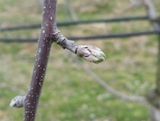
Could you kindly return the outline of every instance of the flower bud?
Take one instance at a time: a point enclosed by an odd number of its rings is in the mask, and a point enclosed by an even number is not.
[[[88,61],[95,63],[99,63],[103,61],[105,59],[105,55],[101,50],[101,49],[95,46],[89,45],[79,45],[78,49],[77,50],[77,55],[83,58]]]
[[[15,98],[11,100],[10,105],[10,107],[13,107],[18,108],[23,107],[23,103],[24,103],[25,96],[16,96]]]

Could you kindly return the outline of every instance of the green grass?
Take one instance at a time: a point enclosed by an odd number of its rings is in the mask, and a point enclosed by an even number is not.
[[[70,54],[54,43],[51,52],[44,84],[38,107],[36,120],[39,121],[149,121],[148,108],[143,105],[133,102],[128,102],[118,99],[107,91],[92,79],[92,77],[86,73],[71,59]],[[144,96],[147,92],[155,87],[155,82],[157,54],[157,36],[142,36],[140,37],[114,39],[91,41],[79,41],[76,43],[85,44],[92,44],[101,48],[106,55],[106,60],[100,64],[93,64],[78,58],[83,64],[84,66],[88,67],[99,76],[107,83],[119,91],[129,95],[137,95]],[[23,109],[15,109],[8,106],[12,98],[18,95],[25,95],[29,87],[34,62],[37,45],[37,43],[0,43],[0,92],[0,119],[3,121],[22,121],[23,117]],[[115,0],[109,1],[104,0],[94,1],[88,0],[84,1],[76,0],[72,0],[72,4],[78,19],[81,20],[106,18],[136,15],[145,15],[145,10],[142,8],[136,8],[130,11],[122,12],[130,4],[128,0],[120,1]],[[4,27],[27,24],[40,23],[41,19],[41,11],[35,1],[11,0],[3,1],[5,0],[0,0],[0,8],[1,12],[0,17],[0,27]],[[126,22],[107,24],[98,24],[82,25],[60,28],[61,32],[66,36],[78,36],[91,35],[121,32],[127,32],[144,30],[152,28],[149,22],[146,22],[132,22],[126,23]],[[6,37],[15,38],[19,37],[23,38],[27,37],[32,38],[38,38],[40,29],[35,30],[26,30],[11,32],[6,32],[0,33],[0,37]],[[58,0],[57,21],[66,21],[67,19],[64,10],[64,4],[62,0]],[[160,11],[158,5],[159,0],[155,0],[154,2],[159,13]]]

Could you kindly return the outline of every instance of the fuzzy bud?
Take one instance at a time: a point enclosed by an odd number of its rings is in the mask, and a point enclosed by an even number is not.
[[[23,96],[16,96],[15,98],[11,100],[10,105],[10,107],[13,107],[18,108],[23,107],[25,97]]]
[[[81,57],[88,61],[95,63],[99,63],[103,61],[105,59],[105,55],[101,50],[101,49],[95,46],[89,45],[79,45],[78,49],[77,50],[76,54]]]

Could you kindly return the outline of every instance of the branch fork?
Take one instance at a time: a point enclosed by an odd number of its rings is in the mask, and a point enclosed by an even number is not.
[[[105,57],[105,55],[101,50],[101,49],[95,46],[89,45],[77,45],[74,41],[70,40],[69,40],[61,34],[59,30],[57,28],[55,32],[53,35],[53,41],[55,42],[62,47],[62,48],[67,49],[74,53],[78,56],[81,57],[86,60],[90,62],[96,63],[96,64],[101,62],[104,61]],[[11,100],[10,105],[12,107],[19,108],[24,106],[24,104],[25,96],[17,96]]]
[[[44,0],[44,4],[42,18],[42,24],[41,33],[39,38],[37,51],[31,80],[30,87],[29,91],[27,92],[26,96],[17,96],[11,100],[10,106],[13,107],[17,108],[24,107],[24,112],[25,110],[24,117],[24,121],[34,121],[35,119],[36,112],[38,103],[42,88],[46,71],[49,56],[52,43],[53,42],[59,44],[62,48],[70,50],[72,52],[88,61],[95,63],[99,63],[103,61],[105,57],[105,54],[97,47],[89,45],[77,45],[74,41],[70,40],[63,36],[57,28],[56,23],[56,12],[57,0]]]

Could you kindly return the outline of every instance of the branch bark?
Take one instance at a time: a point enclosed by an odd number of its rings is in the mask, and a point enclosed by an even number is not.
[[[158,36],[158,52],[157,59],[158,57],[157,62],[157,67],[156,82],[156,89],[154,89],[148,92],[147,96],[146,94],[147,100],[151,106],[150,111],[150,117],[151,121],[160,121],[160,33]],[[150,20],[152,25],[153,25],[154,30],[160,30],[160,23],[158,23],[158,17],[156,11],[152,2],[152,0],[143,0],[144,2],[145,7]]]
[[[160,30],[160,22],[159,24],[156,20],[158,19],[158,17],[156,13],[154,6],[152,2],[152,0],[144,0],[145,7],[150,20],[153,25],[153,28],[156,30]],[[160,34],[158,37],[159,41],[158,39],[158,52],[157,59],[158,57],[157,62],[157,68],[156,83],[156,87],[157,85],[156,89],[157,93],[156,92],[157,97],[159,95],[160,98]]]
[[[25,114],[24,115],[24,121],[34,121],[35,119],[36,112],[39,98],[40,96],[43,84],[46,70],[49,56],[51,46],[53,42],[52,36],[51,33],[54,33],[56,30],[56,8],[57,0],[44,0],[43,14],[42,21],[41,33],[38,41],[38,45],[34,67],[30,85],[29,90],[25,98],[24,103]]]
[[[41,29],[41,33],[38,42],[38,47],[37,49],[35,62],[30,85],[28,92],[26,96],[18,96],[11,100],[10,106],[13,107],[19,108],[20,107],[24,107],[25,114],[24,115],[24,121],[34,121],[36,113],[37,107],[43,84],[47,66],[49,56],[52,43],[55,42],[64,48],[65,48],[76,54],[81,57],[91,62],[98,63],[103,61],[105,56],[105,54],[97,47],[89,45],[78,45],[73,41],[69,40],[63,36],[57,28],[56,23],[56,12],[57,0],[44,0],[43,7],[43,11]]]

